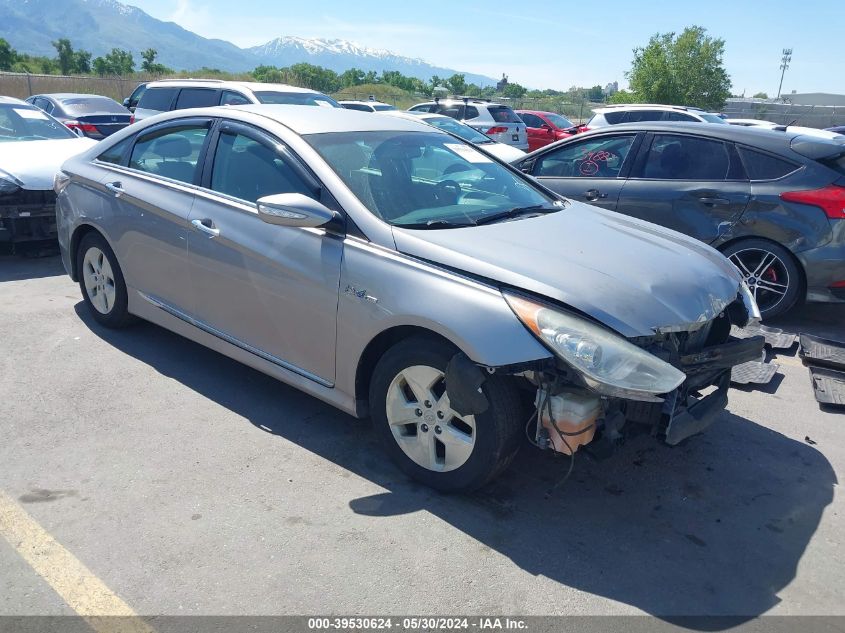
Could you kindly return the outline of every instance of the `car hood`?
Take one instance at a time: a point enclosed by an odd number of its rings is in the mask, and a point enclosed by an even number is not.
[[[501,143],[496,142],[492,143],[487,143],[479,145],[479,147],[506,163],[510,163],[524,157],[526,153],[520,149]]]
[[[71,138],[67,139],[12,142],[0,142],[0,172],[4,172],[16,178],[24,189],[39,190],[52,189],[54,176],[59,170],[65,160],[88,149],[96,144],[95,140],[84,138]]]
[[[742,278],[725,257],[707,245],[669,229],[580,203],[574,202],[560,212],[469,228],[433,230],[392,229],[398,251],[558,301],[594,318],[627,337],[652,335],[657,331],[683,330],[712,319],[737,298]]]

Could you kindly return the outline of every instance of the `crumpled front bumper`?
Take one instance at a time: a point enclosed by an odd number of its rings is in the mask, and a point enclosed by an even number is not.
[[[30,190],[20,190],[13,194],[0,196],[0,242],[7,242],[16,243],[34,241],[55,240],[57,236],[55,207],[56,197],[54,192],[50,191]]]

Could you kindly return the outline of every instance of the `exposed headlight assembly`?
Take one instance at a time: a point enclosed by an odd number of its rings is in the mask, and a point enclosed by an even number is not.
[[[13,176],[1,170],[0,171],[0,195],[6,195],[15,193],[21,189],[21,183]]]
[[[504,293],[505,298],[523,324],[560,358],[580,374],[589,387],[601,394],[629,399],[649,401],[662,401],[657,395],[671,392],[685,380],[686,375],[675,367],[631,343],[619,335],[584,319],[514,294]]]

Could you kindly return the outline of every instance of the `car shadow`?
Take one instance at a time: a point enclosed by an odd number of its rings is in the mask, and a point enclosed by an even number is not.
[[[11,255],[0,253],[0,282],[26,280],[57,276],[66,274],[60,257],[56,256],[44,257],[26,257],[18,255]]]
[[[572,477],[551,494],[547,494],[566,472],[568,460],[524,447],[509,470],[496,481],[472,495],[441,495],[411,481],[387,461],[366,421],[359,421],[271,378],[161,328],[144,323],[122,331],[105,330],[91,319],[80,302],[75,309],[84,323],[102,340],[246,419],[272,436],[280,436],[382,487],[386,492],[349,501],[349,511],[373,517],[388,517],[423,511],[433,514],[479,542],[484,550],[501,554],[527,572],[579,590],[612,599],[675,623],[679,616],[733,616],[727,619],[679,621],[690,629],[720,630],[765,613],[779,602],[778,592],[789,584],[827,505],[831,504],[836,477],[827,459],[815,448],[728,412],[705,434],[673,448],[645,436],[635,437],[611,459],[596,463],[578,454]],[[549,614],[566,607],[549,602]],[[279,411],[298,411],[298,415],[279,415]],[[515,586],[515,594],[529,590]]]

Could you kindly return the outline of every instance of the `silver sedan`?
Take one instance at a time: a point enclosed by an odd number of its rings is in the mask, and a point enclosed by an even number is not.
[[[757,310],[736,269],[715,250],[675,232],[561,198],[472,145],[422,123],[339,109],[259,105],[179,111],[154,117],[118,133],[64,165],[55,182],[60,243],[66,272],[78,282],[90,313],[102,327],[123,327],[142,317],[299,388],[357,417],[370,416],[391,457],[410,475],[440,490],[469,490],[484,484],[505,468],[526,436],[539,449],[572,455],[582,447],[604,453],[626,433],[646,428],[673,445],[707,427],[725,407],[731,366],[760,356],[761,339],[729,340],[730,325],[745,325]]]

